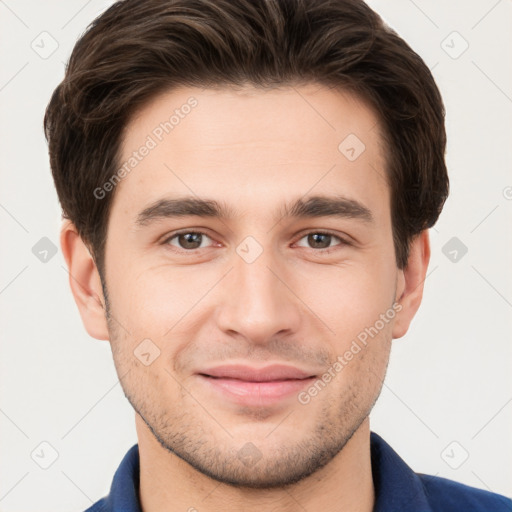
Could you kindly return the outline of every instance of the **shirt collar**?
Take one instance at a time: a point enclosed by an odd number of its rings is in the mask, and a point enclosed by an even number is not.
[[[106,498],[104,508],[100,509],[103,512],[142,512],[139,497],[140,471],[139,448],[137,443],[129,449],[114,475],[109,495]]]
[[[372,472],[375,494],[375,502],[373,512],[393,512],[399,510],[405,510],[409,512],[433,512],[428,502],[423,485],[419,477],[387,443],[377,434],[372,432],[370,437],[371,443],[371,452]]]

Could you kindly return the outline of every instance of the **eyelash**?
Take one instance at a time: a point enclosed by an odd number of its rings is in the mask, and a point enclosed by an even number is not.
[[[334,250],[343,246],[350,246],[352,244],[343,238],[327,231],[317,231],[313,230],[303,234],[297,241],[299,241],[311,234],[326,235],[338,239],[340,243],[332,247],[317,249],[311,248],[314,252],[322,254],[330,254]],[[180,231],[173,233],[162,242],[163,245],[170,245],[170,241],[180,235],[187,234],[200,234],[209,238],[212,239],[206,232],[199,230],[187,230],[183,231]],[[189,254],[199,250],[202,248],[190,249],[182,249],[172,245],[172,250],[178,253],[183,254],[187,253]]]

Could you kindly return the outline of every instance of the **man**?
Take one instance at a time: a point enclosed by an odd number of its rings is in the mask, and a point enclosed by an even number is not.
[[[116,3],[91,24],[74,48],[64,80],[53,94],[44,119],[52,170],[65,217],[60,242],[70,273],[70,284],[87,332],[95,338],[110,341],[115,365],[124,393],[135,410],[138,444],[130,449],[114,477],[110,493],[89,511],[359,511],[512,511],[511,499],[444,479],[415,474],[369,426],[369,415],[383,385],[392,340],[404,336],[420,304],[430,254],[428,229],[435,224],[448,194],[443,103],[431,74],[419,57],[360,0],[148,0],[128,0]]]

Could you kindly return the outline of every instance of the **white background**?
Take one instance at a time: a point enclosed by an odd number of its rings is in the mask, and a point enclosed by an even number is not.
[[[512,230],[512,58],[512,1],[372,0],[368,3],[418,52],[432,70],[446,104],[448,140],[447,160],[452,190],[438,223],[431,231],[432,256],[422,306],[407,335],[394,343],[388,376],[372,417],[372,426],[416,471],[437,475],[512,496],[512,345]],[[44,110],[52,92],[63,77],[65,63],[76,40],[90,21],[112,2],[101,1],[33,1],[0,0],[0,138],[2,185],[0,191],[1,252],[0,281],[1,346],[0,369],[0,511],[19,512],[82,511],[108,492],[112,477],[126,451],[136,442],[134,414],[119,385],[108,343],[90,338],[83,327],[68,285],[68,277],[61,251],[44,264],[31,251],[43,236],[58,245],[60,209],[51,176],[42,125]],[[52,445],[59,457],[48,469],[42,469],[30,456],[44,441]],[[44,30],[58,43],[58,49],[46,59],[41,58],[30,46]],[[441,250],[455,236],[468,248],[468,253],[454,263]],[[452,57],[462,49],[466,40],[470,47],[456,59]],[[52,452],[43,444],[45,458]]]

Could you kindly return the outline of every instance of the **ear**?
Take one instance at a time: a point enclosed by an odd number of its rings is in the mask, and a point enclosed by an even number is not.
[[[430,247],[429,234],[428,230],[422,230],[411,242],[407,266],[398,272],[395,302],[399,303],[402,307],[398,314],[396,315],[392,333],[393,338],[399,338],[405,335],[413,318],[417,311],[421,303],[425,278],[430,258]]]
[[[69,271],[69,283],[83,323],[89,335],[96,339],[109,340],[108,326],[105,313],[105,302],[98,270],[89,250],[80,237],[74,224],[70,220],[65,220],[61,229],[60,240],[61,248]]]

